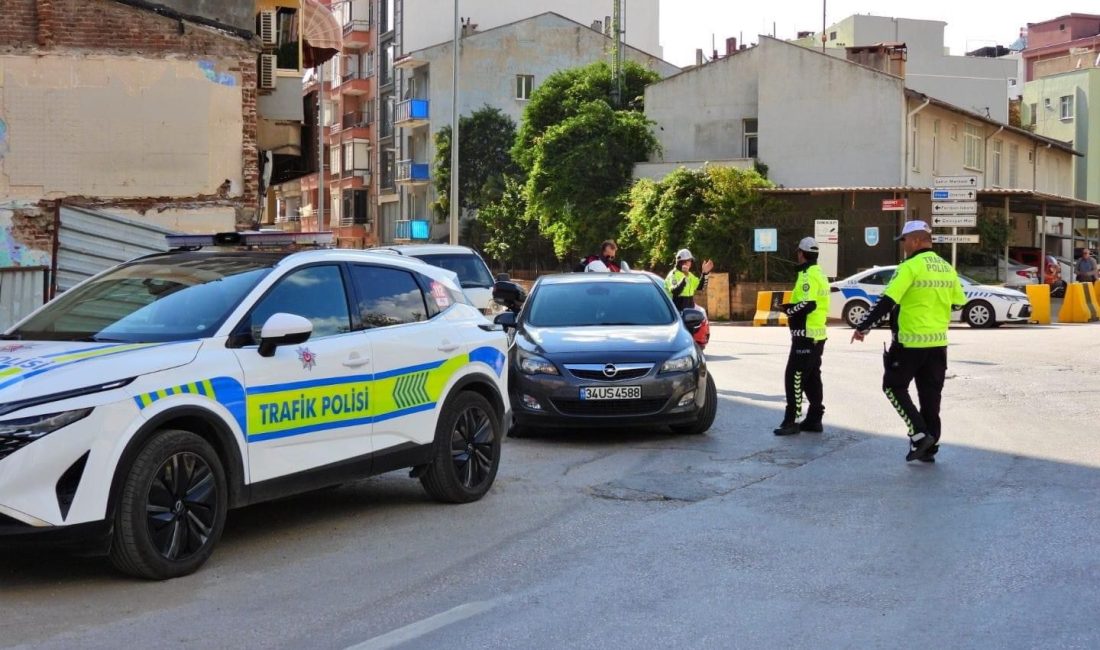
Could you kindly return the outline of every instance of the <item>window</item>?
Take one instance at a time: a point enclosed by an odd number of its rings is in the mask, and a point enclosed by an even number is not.
[[[337,107],[335,102],[327,100],[322,103],[323,109],[323,113],[322,122],[323,126],[328,126],[334,122]]]
[[[280,7],[277,11],[276,18],[277,48],[277,68],[296,71],[300,69],[299,44],[299,23],[297,9],[293,8]]]
[[[382,57],[380,72],[380,79],[379,83],[382,85],[388,85],[392,83],[394,79],[394,44],[391,42],[382,47]]]
[[[358,78],[361,78],[359,71],[360,56],[352,54],[344,56],[340,66],[342,71],[342,81],[346,81]]]
[[[964,166],[971,169],[982,170],[984,161],[983,148],[983,140],[980,127],[972,124],[965,124],[965,130],[964,153]]]
[[[951,127],[951,141],[958,141],[958,123],[953,123]]]
[[[912,167],[912,171],[919,171],[919,125],[920,115],[914,115],[912,119],[911,128],[911,142],[910,146]]]
[[[280,280],[275,286],[254,308],[246,320],[245,326],[252,335],[254,342],[258,341],[263,324],[275,313],[290,313],[309,319],[313,326],[312,339],[350,332],[350,316],[344,284],[339,267],[331,264],[304,268],[292,272]]]
[[[375,54],[373,49],[361,54],[361,59],[360,69],[363,77],[368,78],[374,75],[374,64]]]
[[[1029,123],[1031,126],[1035,126],[1037,122],[1037,109],[1038,103],[1029,103],[1029,110],[1030,114],[1029,117]]]
[[[1074,97],[1070,94],[1065,96],[1061,96],[1059,101],[1060,111],[1060,119],[1065,120],[1073,119],[1074,115]]]
[[[1018,173],[1019,151],[1019,145],[1015,144],[1011,144],[1009,148],[1008,171],[1008,187],[1013,188],[1018,188]]]
[[[829,40],[834,41],[837,39],[837,33],[838,32],[834,31],[829,33]]]
[[[515,96],[517,100],[529,100],[531,97],[534,76],[530,75],[516,75],[516,94]]]
[[[364,327],[371,328],[426,321],[428,313],[423,294],[413,275],[403,270],[362,265],[352,266],[352,276],[356,286],[358,297],[358,311]]]
[[[341,220],[341,213],[340,211],[342,206],[341,199],[341,192],[337,189],[335,189],[330,192],[330,211],[328,217],[328,224],[339,224]],[[339,152],[339,147],[334,147],[334,151]]]
[[[386,189],[391,189],[395,186],[396,156],[394,149],[385,149],[382,154],[380,159],[381,169],[381,176],[380,180],[381,188]]]
[[[341,159],[341,150],[339,146],[332,146],[329,150],[329,174],[339,174],[342,168]]]
[[[753,118],[743,120],[743,158],[756,158],[758,155],[758,119]]]
[[[1008,81],[1009,86],[1013,88],[1017,85],[1017,79],[1015,78],[1009,78]]]
[[[940,121],[938,118],[933,121],[932,138],[932,171],[934,175],[939,169],[938,158],[939,160],[939,143]]]
[[[992,186],[1001,187],[1002,183],[1001,169],[1003,148],[1003,141],[999,139],[995,139],[992,144],[991,177]]]
[[[887,285],[895,273],[895,269],[889,269],[869,274],[859,281],[860,284],[883,286]]]

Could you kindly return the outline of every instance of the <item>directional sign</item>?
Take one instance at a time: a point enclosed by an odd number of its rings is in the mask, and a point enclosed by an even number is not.
[[[906,199],[884,199],[882,202],[882,211],[906,211]]]
[[[933,234],[932,239],[933,243],[948,244],[975,244],[980,242],[980,236],[976,234],[971,235],[967,234],[959,235]]]
[[[934,189],[932,192],[932,201],[948,201],[961,200],[972,201],[977,198],[977,194],[976,190],[970,189]]]
[[[953,214],[957,215],[964,214],[976,215],[978,211],[976,201],[961,201],[957,202],[938,202],[932,203],[932,214]]]
[[[957,188],[978,188],[978,177],[973,175],[968,176],[936,176],[933,180],[933,184],[936,189]]]
[[[932,225],[939,227],[975,227],[977,224],[977,215],[933,215],[932,220]]]

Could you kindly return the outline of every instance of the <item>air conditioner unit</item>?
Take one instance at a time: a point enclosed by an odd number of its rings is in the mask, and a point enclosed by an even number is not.
[[[265,54],[259,56],[258,85],[259,89],[276,89],[276,77],[277,55]]]
[[[264,47],[272,47],[277,46],[276,21],[276,11],[261,11],[258,15],[258,33],[261,43]]]

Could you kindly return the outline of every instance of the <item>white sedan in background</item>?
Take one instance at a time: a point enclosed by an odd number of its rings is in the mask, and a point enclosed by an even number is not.
[[[996,327],[1006,323],[1027,323],[1031,313],[1030,303],[1026,295],[1014,289],[979,284],[965,276],[959,275],[967,301],[962,309],[952,314],[952,321],[962,321],[974,328]],[[830,318],[841,319],[852,328],[862,321],[876,303],[898,267],[892,266],[875,267],[831,283]]]

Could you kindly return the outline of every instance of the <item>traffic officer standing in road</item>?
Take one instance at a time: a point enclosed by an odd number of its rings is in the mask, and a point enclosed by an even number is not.
[[[962,308],[966,300],[959,278],[954,268],[932,250],[931,228],[923,221],[908,221],[899,237],[907,258],[898,268],[875,307],[857,327],[852,339],[862,341],[873,326],[883,318],[889,315],[894,340],[884,355],[883,391],[908,427],[910,446],[906,461],[934,462],[941,433],[940,406],[947,365],[947,333],[952,311]],[[909,394],[909,385],[915,379],[921,409],[915,406]]]
[[[777,435],[793,435],[801,431],[823,432],[822,419],[824,411],[821,372],[822,355],[827,337],[826,320],[829,311],[830,285],[817,261],[819,252],[818,243],[811,237],[805,237],[799,243],[797,251],[798,272],[790,303],[784,306],[792,339],[785,375],[786,408],[782,424],[773,432]],[[809,400],[809,408],[805,419],[800,424],[803,392]]]
[[[687,248],[679,250],[676,254],[674,268],[666,275],[665,286],[677,309],[681,310],[695,306],[694,296],[697,292],[706,290],[709,274],[713,268],[713,262],[709,260],[704,261],[701,268],[701,277],[695,275],[691,270],[695,258]]]

